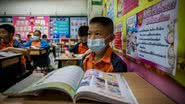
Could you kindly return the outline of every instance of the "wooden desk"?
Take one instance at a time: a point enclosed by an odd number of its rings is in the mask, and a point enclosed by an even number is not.
[[[21,75],[22,74],[21,71],[21,58],[22,54],[21,53],[5,52],[0,52],[0,92],[1,92],[5,90],[11,86],[15,83],[16,83],[17,77]]]
[[[0,52],[0,68],[5,68],[6,67],[17,63],[20,62],[20,58],[22,54],[20,53],[4,52]],[[5,55],[7,56],[4,56]]]
[[[66,56],[63,52],[60,56],[55,58],[55,61],[58,61],[58,68],[60,68],[64,66],[63,63],[63,62],[70,61],[74,61],[75,62],[79,61],[83,58],[82,57],[75,55],[75,56],[71,58],[67,56]],[[76,63],[76,64],[77,64],[78,63]]]
[[[47,50],[42,48],[34,49],[35,48],[30,48],[28,49],[29,55],[42,55],[48,52],[47,51]]]
[[[127,72],[129,73],[124,73],[123,75],[127,81],[135,96],[139,103],[140,104],[175,104],[175,103],[164,95],[162,93],[147,82],[135,73],[131,72]],[[66,96],[57,92],[53,92],[51,97],[51,93],[45,93],[41,96],[37,97],[17,98],[7,98],[4,100],[4,104],[40,104],[73,104],[71,99],[70,98],[66,98]],[[97,102],[89,101],[85,100],[77,103],[78,104],[97,104]]]

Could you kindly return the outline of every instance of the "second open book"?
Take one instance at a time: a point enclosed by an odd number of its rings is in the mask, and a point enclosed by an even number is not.
[[[96,100],[94,101],[116,104],[122,104],[128,103],[133,104],[137,104],[136,98],[133,95],[124,77],[117,73],[118,74],[112,73],[106,73],[95,69],[89,70],[84,73],[82,69],[80,67],[76,66],[67,66],[53,71],[39,80],[35,82],[29,86],[21,90],[16,94],[24,95],[46,89],[51,89],[58,90],[62,92],[66,93],[72,98],[74,103],[78,100],[81,99]],[[11,91],[7,90],[4,94],[9,95],[11,95]]]

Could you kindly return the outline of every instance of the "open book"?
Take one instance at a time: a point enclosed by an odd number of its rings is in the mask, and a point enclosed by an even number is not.
[[[120,74],[116,73],[107,73],[97,70],[93,69],[89,70],[84,73],[82,69],[83,68],[81,68],[77,66],[67,66],[53,71],[39,80],[28,86],[29,87],[22,88],[15,94],[20,95],[24,95],[32,93],[35,93],[45,89],[56,90],[63,92],[69,95],[75,104],[77,100],[84,99],[92,100],[105,103],[118,104],[123,104],[127,103],[132,104],[137,104],[137,101],[129,87],[125,79]],[[6,95],[11,95],[12,91],[11,88],[3,93]]]

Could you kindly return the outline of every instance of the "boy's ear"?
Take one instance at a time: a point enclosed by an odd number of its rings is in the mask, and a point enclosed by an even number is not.
[[[108,43],[114,40],[115,37],[114,34],[111,34],[107,39],[107,43]]]

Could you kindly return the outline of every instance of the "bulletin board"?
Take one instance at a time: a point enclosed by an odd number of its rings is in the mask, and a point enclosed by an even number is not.
[[[70,29],[69,22],[69,17],[50,17],[50,33],[53,37],[54,38],[70,38],[69,27]]]
[[[33,28],[31,27],[34,25],[31,24],[32,22],[30,18],[30,16],[20,16],[22,17],[17,16],[13,16],[13,24],[15,27],[15,34],[21,34],[21,38],[24,40],[26,40],[27,34],[29,34],[29,32],[33,32]]]
[[[45,34],[49,36],[47,37],[50,37],[49,32],[49,16],[39,16],[41,17],[37,16],[13,16],[13,24],[15,27],[15,34],[21,34],[22,39],[25,40],[27,36],[30,32],[34,32],[36,30],[40,30],[42,34]]]
[[[183,0],[135,0],[138,2],[131,7],[127,12],[123,13],[124,5],[129,5],[124,1],[128,0],[114,0],[114,26],[122,22],[122,47],[123,53],[130,57],[130,58],[146,62],[146,63],[154,66],[157,68],[154,71],[159,74],[163,72],[164,73],[169,73],[170,76],[175,79],[185,87],[185,53],[184,40],[185,35],[184,28],[185,22],[184,15],[185,7],[184,9],[185,1]],[[107,16],[108,6],[111,0],[103,0],[103,16]],[[119,52],[120,50],[119,48],[113,47],[115,51]],[[161,11],[159,6],[162,6]],[[155,36],[150,35],[155,33]],[[115,36],[117,33],[115,30]],[[151,12],[153,9],[153,13]],[[150,32],[147,30],[151,30]],[[160,54],[159,52],[160,49]]]
[[[175,0],[164,0],[159,3],[152,6],[144,10],[139,12],[136,14],[132,16],[127,18],[127,47],[126,51],[128,55],[135,58],[145,62],[146,63],[150,64],[164,71],[173,75],[177,74],[176,73],[177,53],[177,35],[178,37],[177,30],[177,1]]]
[[[70,17],[70,38],[76,38],[74,39],[78,38],[78,30],[80,26],[87,26],[88,25],[88,21],[87,17]]]
[[[12,24],[13,23],[12,16],[0,16],[0,25],[5,24]]]

